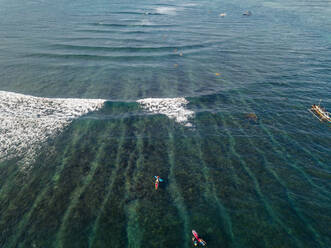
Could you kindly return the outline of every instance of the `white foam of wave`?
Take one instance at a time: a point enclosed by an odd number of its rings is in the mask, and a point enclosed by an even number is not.
[[[178,8],[172,7],[167,7],[163,6],[161,7],[157,7],[155,8],[155,12],[159,14],[170,15],[176,15],[177,9]]]
[[[167,116],[171,119],[173,119],[177,122],[186,126],[191,126],[193,125],[189,122],[189,118],[191,118],[194,116],[194,112],[186,108],[186,105],[189,103],[185,98],[181,97],[179,98],[150,98],[142,99],[137,101],[142,107],[144,109],[153,113],[158,114],[163,114]]]
[[[4,91],[0,91],[0,162],[15,157],[20,157],[24,158],[20,162],[26,169],[34,160],[39,150],[47,139],[54,137],[58,134],[75,119],[91,111],[95,111],[101,108],[104,104],[105,100],[101,99],[84,99],[62,98],[49,98],[37,97]],[[185,107],[189,102],[184,98],[147,98],[136,101],[146,110],[158,114],[163,114],[181,124],[188,126],[193,126],[188,120],[194,116],[194,112]]]
[[[150,26],[154,25],[152,22],[146,19],[141,20],[138,24],[137,22],[137,25]]]
[[[194,7],[200,5],[197,3],[185,3],[183,4],[182,5],[182,6],[187,7]]]
[[[33,162],[37,151],[48,138],[52,137],[58,133],[71,123],[75,119],[89,112],[100,109],[106,100],[98,99],[75,99],[49,98],[37,97],[9,92],[4,91],[0,91],[0,161],[18,156],[23,156],[22,164],[26,166]]]

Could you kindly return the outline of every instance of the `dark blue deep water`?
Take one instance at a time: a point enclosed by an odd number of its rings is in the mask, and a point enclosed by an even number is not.
[[[273,1],[231,0],[164,0],[0,0],[0,90],[42,97],[79,98],[98,98],[108,100],[102,109],[75,120],[61,132],[44,143],[29,170],[22,170],[21,156],[0,161],[0,248],[100,247],[121,248],[178,247],[191,248],[191,230],[195,229],[207,241],[208,247],[223,248],[289,247],[326,248],[331,246],[331,126],[316,119],[306,109],[322,100],[322,105],[331,111],[331,2],[326,0],[279,0]],[[135,101],[150,97],[157,98],[185,97],[188,102],[187,108],[195,113],[190,120],[193,126],[187,127],[164,115],[147,113]],[[165,179],[159,190],[154,190],[154,175],[159,175]],[[248,10],[252,12],[251,16],[241,15]]]

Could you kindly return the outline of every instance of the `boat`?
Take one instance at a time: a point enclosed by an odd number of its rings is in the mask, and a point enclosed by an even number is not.
[[[325,121],[329,123],[331,123],[331,120],[330,113],[326,111],[326,109],[320,106],[320,102],[318,105],[313,104],[310,109],[308,109],[313,115],[321,121]]]
[[[251,16],[252,14],[252,12],[250,11],[246,11],[242,14],[245,16]]]

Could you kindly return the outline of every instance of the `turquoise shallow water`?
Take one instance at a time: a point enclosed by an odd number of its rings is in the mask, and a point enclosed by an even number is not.
[[[322,99],[325,107],[331,110],[331,46],[330,25],[331,4],[327,1],[271,1],[262,3],[257,1],[127,1],[42,1],[0,0],[0,90],[44,97],[102,98],[108,100],[103,108],[75,120],[61,132],[47,140],[28,169],[23,171],[20,157],[0,161],[0,247],[191,247],[191,230],[195,229],[207,242],[210,247],[330,247],[331,193],[330,179],[331,139],[330,125],[320,122],[307,111],[310,105]],[[164,115],[147,113],[134,101],[149,97],[184,97],[189,101],[187,108],[196,114],[189,120],[193,127],[187,127]],[[154,190],[153,175],[159,175],[165,179],[159,191]],[[252,17],[241,16],[246,9],[252,11]],[[222,18],[218,14],[226,12],[226,17]]]

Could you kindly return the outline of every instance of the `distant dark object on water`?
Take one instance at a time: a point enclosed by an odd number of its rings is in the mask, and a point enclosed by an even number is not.
[[[245,16],[251,16],[252,14],[252,12],[251,11],[247,11],[242,14]]]
[[[257,115],[254,113],[248,113],[247,115],[246,113],[246,118],[249,120],[254,122],[257,123],[258,119]]]

